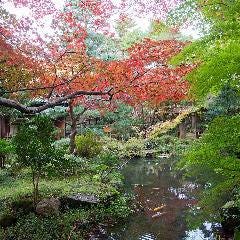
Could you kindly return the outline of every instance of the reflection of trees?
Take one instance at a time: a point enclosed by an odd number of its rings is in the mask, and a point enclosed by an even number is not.
[[[180,176],[172,172],[172,163],[170,159],[164,159],[159,162],[140,160],[135,160],[129,163],[124,172],[126,184],[133,189],[136,197],[136,201],[143,207],[143,211],[137,214],[128,221],[125,227],[122,227],[116,240],[127,240],[131,239],[133,240],[144,239],[144,236],[148,236],[148,239],[171,240],[176,240],[185,239],[188,228],[187,228],[185,219],[186,217],[186,212],[188,208],[196,203],[195,199],[191,197],[192,193],[199,187],[195,184],[184,182],[181,180]],[[207,229],[203,229],[204,236],[208,236],[209,232]],[[165,204],[166,206],[155,211],[153,210]],[[158,217],[151,217],[158,213],[160,213]]]
[[[132,184],[139,184],[134,187],[134,191],[136,195],[136,200],[144,207],[144,212],[138,217],[132,221],[128,229],[137,229],[137,234],[153,233],[158,239],[180,239],[185,235],[186,225],[183,220],[183,216],[185,213],[186,207],[189,203],[188,199],[180,199],[176,193],[182,191],[181,182],[177,175],[171,174],[171,165],[167,162],[165,162],[170,160],[165,160],[160,163],[148,162],[142,161],[141,164],[135,164],[126,171],[126,177],[130,182]],[[158,212],[153,210],[163,205],[163,204],[167,205]],[[140,239],[138,235],[134,236],[131,235],[133,239]],[[159,217],[152,218],[152,216],[158,214],[159,212]],[[173,188],[177,191],[172,191]]]

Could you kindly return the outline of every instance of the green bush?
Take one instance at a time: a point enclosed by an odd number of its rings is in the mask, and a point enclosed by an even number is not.
[[[123,153],[123,146],[124,148],[123,144],[124,144],[123,142],[118,140],[114,138],[106,137],[102,138],[101,140],[103,144],[103,148],[104,152],[108,152],[113,154],[114,155],[118,157],[120,157],[121,153],[122,151]]]
[[[128,197],[120,195],[118,195],[114,200],[109,203],[107,207],[105,206],[107,205],[102,205],[97,208],[94,213],[97,221],[102,221],[107,218],[109,218],[116,221],[117,220],[123,219],[128,217],[131,214],[132,210],[130,206],[130,201],[132,200]]]
[[[0,139],[0,168],[4,168],[5,166],[5,161],[10,154],[13,153],[13,149],[14,150],[12,145],[10,141],[4,139]]]
[[[53,148],[54,136],[54,129],[52,121],[48,117],[44,116],[37,116],[32,119],[24,123],[20,128],[13,140],[13,142],[17,156],[17,161],[22,165],[26,167],[30,167],[32,173],[33,183],[34,203],[36,204],[38,196],[38,187],[40,178],[43,173],[47,171],[47,165],[57,156],[54,146]]]
[[[77,175],[83,171],[87,160],[73,154],[66,154],[64,150],[63,152],[60,148],[59,150],[58,148],[56,157],[48,164],[46,170],[46,174],[50,177],[60,177],[62,176],[67,177]]]
[[[91,132],[87,132],[86,134],[81,135],[77,135],[75,140],[77,152],[79,156],[89,158],[96,156],[100,153],[102,149],[102,145],[98,138],[95,134]]]
[[[65,153],[69,153],[69,151],[70,139],[68,138],[62,138],[62,139],[55,141],[53,144],[55,148]]]
[[[135,138],[131,138],[126,142],[124,144],[123,151],[123,155],[129,158],[140,157],[145,157],[145,148],[144,141],[143,139]]]
[[[160,153],[171,154],[180,154],[182,153],[192,144],[193,140],[191,139],[181,139],[177,137],[169,135],[163,135],[161,136],[157,136],[153,138],[147,139],[147,141],[145,143],[147,148],[149,149],[153,149],[158,150],[156,151]]]
[[[236,189],[240,189],[239,181],[240,177],[240,115],[234,116],[223,116],[215,118],[210,124],[208,129],[198,141],[195,145],[192,146],[178,165],[179,168],[185,171],[187,177],[194,178],[197,183],[204,185],[204,191],[200,199],[200,204],[209,217],[213,215],[219,216],[219,210],[222,206],[236,197]]]
[[[127,141],[126,142],[117,140],[112,138],[105,137],[102,141],[104,146],[103,147],[105,151],[111,153],[111,154],[116,156],[121,159],[130,159],[136,157],[145,157],[146,153],[145,148],[144,141],[143,139],[135,138],[131,138]]]
[[[40,218],[36,216],[36,215],[32,213],[24,216],[19,219],[16,224],[4,230],[0,228],[0,239],[5,240],[35,240],[55,240],[68,239],[69,235],[70,235],[76,221],[81,220],[82,216],[81,217],[81,212],[77,211],[73,212],[69,212],[58,217],[58,216],[51,217],[45,218]],[[71,239],[75,240],[79,240],[84,239],[81,231],[79,229],[72,232]]]
[[[10,216],[5,216],[5,219],[9,219],[11,225],[6,228],[0,228],[0,239],[3,240],[61,240],[65,239],[78,240],[88,239],[87,235],[95,224],[101,221],[102,222],[115,222],[122,218],[127,217],[131,212],[129,205],[129,199],[118,194],[108,205],[104,204],[100,204],[89,209],[74,209],[49,217],[39,217],[33,213],[21,216],[17,219],[13,218]]]

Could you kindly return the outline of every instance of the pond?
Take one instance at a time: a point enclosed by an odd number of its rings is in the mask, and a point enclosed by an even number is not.
[[[178,240],[182,239],[187,240],[211,240],[218,239],[214,237],[213,229],[219,226],[209,223],[204,223],[200,228],[193,230],[189,230],[187,223],[187,211],[196,205],[197,201],[194,196],[198,188],[196,184],[182,180],[181,176],[174,172],[172,168],[173,159],[163,158],[161,159],[134,159],[122,170],[125,177],[125,182],[126,190],[134,193],[137,202],[139,206],[139,211],[132,216],[124,223],[109,229],[107,238],[102,238],[100,239],[117,240]]]

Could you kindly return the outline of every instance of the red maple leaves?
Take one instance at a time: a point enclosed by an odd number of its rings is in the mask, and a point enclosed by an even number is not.
[[[132,104],[137,104],[143,101],[145,101],[157,104],[161,102],[172,100],[173,101],[179,101],[187,97],[188,89],[188,83],[184,80],[184,76],[192,70],[194,66],[186,65],[182,65],[178,67],[174,67],[168,64],[168,61],[175,55],[179,53],[186,44],[176,40],[167,40],[157,41],[149,39],[145,39],[140,43],[135,45],[129,49],[129,58],[125,60],[112,62],[108,67],[109,72],[108,75],[115,86],[116,98],[123,98]]]
[[[185,74],[192,70],[193,66],[183,65],[174,68],[168,64],[169,60],[183,49],[186,43],[175,40],[164,40],[158,41],[150,39],[145,39],[140,43],[136,44],[128,50],[128,58],[111,61],[106,61],[90,56],[87,52],[86,40],[88,36],[89,29],[94,30],[98,29],[103,34],[108,22],[105,18],[109,18],[114,7],[110,0],[93,1],[88,0],[76,2],[68,1],[63,12],[60,12],[50,0],[42,0],[35,4],[33,0],[12,1],[17,6],[25,6],[31,9],[36,16],[35,21],[40,16],[53,15],[57,17],[53,23],[54,28],[54,33],[50,40],[40,36],[34,26],[34,22],[27,22],[25,17],[18,19],[10,14],[0,20],[4,23],[0,31],[0,60],[5,60],[6,65],[13,66],[18,66],[31,74],[29,81],[24,81],[20,84],[12,85],[12,92],[21,92],[25,90],[35,96],[39,95],[44,98],[51,99],[68,95],[80,91],[85,91],[109,93],[100,97],[103,101],[109,99],[110,95],[112,100],[120,100],[131,104],[136,105],[144,101],[155,104],[170,100],[175,101],[179,101],[186,98],[188,90],[188,84],[184,79]],[[80,94],[80,96],[76,95],[74,103],[81,102],[92,106],[94,102],[99,106],[99,96],[91,97]],[[33,36],[29,37],[29,32],[33,32]],[[44,9],[40,9],[40,2]],[[9,89],[6,84],[2,86]]]

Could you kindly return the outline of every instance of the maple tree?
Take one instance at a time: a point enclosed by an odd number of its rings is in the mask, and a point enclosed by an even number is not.
[[[129,103],[135,105],[144,101],[154,104],[158,104],[167,100],[179,101],[187,97],[188,88],[188,84],[183,77],[193,69],[194,65],[185,64],[174,68],[168,64],[169,59],[181,51],[186,44],[186,43],[175,40],[166,40],[158,41],[149,39],[145,39],[140,43],[136,44],[128,50],[129,57],[121,61],[113,61],[108,65],[106,79],[109,78],[109,82],[113,82],[115,86],[112,91],[115,99],[124,99]]]
[[[127,51],[124,58],[116,53],[114,57],[101,58],[101,54],[108,51],[103,44],[106,40],[115,39],[108,30],[112,11],[116,9],[110,0],[92,1],[66,1],[63,10],[59,10],[50,0],[41,1],[41,8],[32,0],[20,1],[11,0],[16,7],[26,7],[31,10],[31,17],[22,16],[18,18],[4,9],[4,2],[2,2],[1,9],[4,13],[1,20],[3,24],[0,30],[0,40],[1,61],[5,69],[2,74],[0,105],[14,108],[25,113],[38,113],[64,102],[68,102],[71,122],[70,146],[73,153],[75,147],[74,143],[77,130],[77,120],[80,114],[74,115],[74,106],[80,103],[85,109],[94,108],[114,108],[114,101],[122,101],[137,107],[142,101],[155,105],[168,100],[179,101],[187,97],[188,84],[182,78],[194,67],[185,64],[174,68],[167,64],[170,58],[180,52],[186,43],[175,40],[152,40],[147,38],[132,45]],[[49,17],[54,18],[52,25],[53,33],[42,36],[38,31],[45,24],[39,19]],[[33,99],[40,96],[43,101],[41,106],[27,106],[21,103],[24,99]],[[124,9],[124,5],[121,5],[120,10]],[[105,104],[111,99],[111,104]],[[123,26],[125,21],[123,17]]]
[[[106,91],[99,91],[96,88],[96,82],[94,82],[94,70],[96,61],[94,57],[87,56],[86,51],[85,39],[87,38],[87,24],[91,27],[96,26],[100,29],[104,29],[106,25],[105,17],[108,16],[101,10],[106,1],[86,1],[84,5],[75,4],[71,1],[67,2],[64,11],[60,12],[49,1],[41,1],[41,8],[46,10],[44,11],[39,10],[39,6],[33,1],[12,1],[17,7],[24,6],[32,10],[32,17],[21,17],[20,19],[4,10],[4,2],[1,2],[1,10],[5,13],[2,17],[1,21],[3,24],[0,30],[1,42],[1,61],[4,65],[6,70],[1,77],[3,79],[1,83],[2,93],[0,100],[1,105],[15,108],[22,112],[29,113],[37,113],[54,106],[62,102],[76,97],[82,95],[102,95],[109,93]],[[42,38],[38,32],[40,25],[34,26],[40,17],[49,16],[54,17],[53,26],[56,32],[51,36],[46,35]],[[40,107],[26,107],[15,100],[22,96],[22,92],[35,96],[41,96],[48,101]],[[18,79],[15,82],[11,77],[7,78],[6,76],[13,72],[13,67],[20,72],[26,72],[29,77],[24,81]],[[84,21],[80,19],[74,14],[77,9],[85,12]]]

